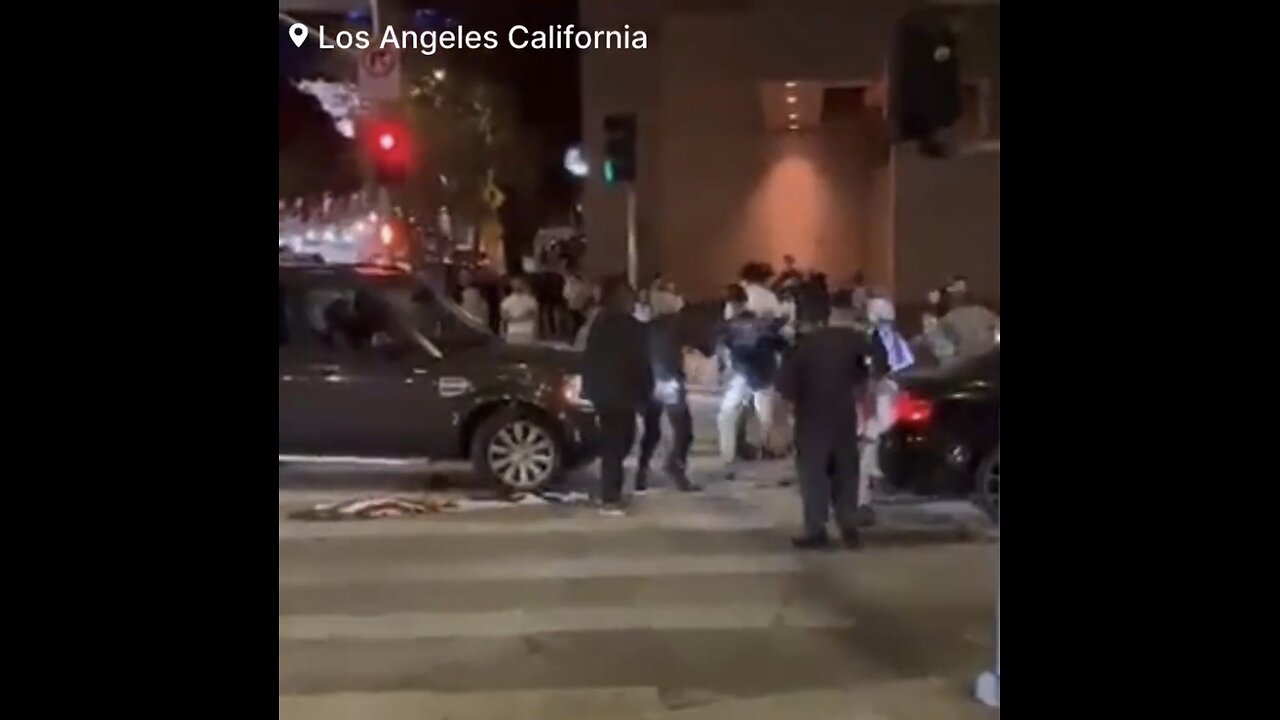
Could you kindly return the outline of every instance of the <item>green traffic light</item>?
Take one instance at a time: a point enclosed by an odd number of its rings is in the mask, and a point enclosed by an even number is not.
[[[615,182],[617,177],[615,168],[612,160],[606,160],[603,165],[603,179],[606,184],[611,184]]]

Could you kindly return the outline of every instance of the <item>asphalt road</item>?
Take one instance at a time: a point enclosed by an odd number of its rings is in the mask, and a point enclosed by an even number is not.
[[[968,697],[968,687],[991,660],[997,544],[932,539],[906,545],[888,531],[861,553],[796,554],[787,544],[798,514],[794,489],[771,486],[763,474],[760,482],[713,486],[698,496],[661,491],[639,499],[627,519],[603,518],[590,508],[542,506],[436,515],[410,520],[307,522],[284,519],[285,511],[308,495],[342,495],[346,490],[282,490],[280,534],[280,709],[282,718],[398,718],[608,720],[630,718],[903,718],[990,717]],[[912,518],[888,517],[885,526],[904,528]]]

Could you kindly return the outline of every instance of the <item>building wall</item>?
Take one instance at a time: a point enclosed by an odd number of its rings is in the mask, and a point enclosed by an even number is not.
[[[899,298],[921,301],[930,289],[940,287],[948,276],[961,273],[968,278],[971,289],[978,297],[999,301],[999,212],[999,153],[987,153],[941,161],[921,157],[911,149],[901,148],[896,151],[897,194],[895,219],[895,289]]]
[[[764,259],[777,264],[784,253],[794,254],[803,265],[821,268],[837,283],[862,269],[872,282],[888,290],[914,288],[926,278],[962,271],[974,278],[987,277],[970,269],[984,262],[970,257],[960,270],[943,263],[959,252],[931,253],[939,227],[945,227],[949,209],[931,225],[915,205],[934,202],[944,183],[971,185],[968,162],[936,176],[918,165],[890,168],[883,124],[874,108],[844,123],[789,133],[765,129],[760,83],[796,79],[803,82],[870,83],[881,78],[892,24],[907,0],[580,0],[585,27],[644,27],[649,33],[649,48],[642,51],[593,51],[584,54],[582,64],[584,140],[595,170],[584,192],[584,217],[590,245],[588,271],[599,273],[625,270],[625,190],[604,187],[599,178],[603,117],[610,112],[633,111],[639,115],[639,239],[642,277],[661,268],[692,298],[716,294],[747,260]],[[969,235],[984,235],[992,224],[985,217]],[[949,203],[946,208],[992,206],[985,202]],[[998,231],[998,164],[994,221]]]

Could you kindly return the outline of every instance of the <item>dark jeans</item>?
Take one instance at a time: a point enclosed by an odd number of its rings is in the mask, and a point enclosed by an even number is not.
[[[676,400],[670,403],[663,403],[655,400],[650,402],[643,411],[643,431],[640,443],[639,467],[642,471],[647,469],[661,437],[661,421],[664,411],[671,425],[674,435],[670,452],[666,458],[665,469],[669,472],[679,472],[682,476],[687,467],[687,461],[693,438],[691,413],[682,387]]]
[[[600,427],[601,459],[601,500],[607,504],[620,503],[624,481],[623,462],[630,452],[635,439],[636,410],[629,408],[599,408],[597,412]]]
[[[805,533],[809,536],[825,534],[828,520],[833,510],[837,524],[841,529],[854,528],[854,516],[858,503],[859,452],[852,432],[842,435],[833,433],[830,437],[802,438],[797,429],[797,461],[802,499]]]

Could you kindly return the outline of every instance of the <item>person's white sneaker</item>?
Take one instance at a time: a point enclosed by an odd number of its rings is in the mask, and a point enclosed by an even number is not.
[[[626,516],[626,512],[621,506],[610,504],[601,507],[599,512],[601,516],[618,518]]]

